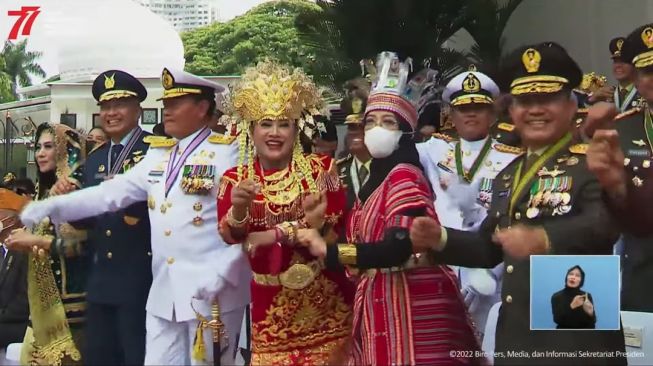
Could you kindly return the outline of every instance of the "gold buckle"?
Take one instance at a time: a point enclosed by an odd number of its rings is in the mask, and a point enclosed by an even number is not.
[[[281,285],[287,288],[298,290],[303,289],[313,282],[323,268],[320,262],[316,260],[306,264],[297,263],[292,265],[285,271],[279,275],[260,274],[254,273],[253,278],[256,284],[269,286],[277,286]]]

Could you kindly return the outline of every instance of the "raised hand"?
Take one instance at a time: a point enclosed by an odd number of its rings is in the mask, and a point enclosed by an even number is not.
[[[413,252],[418,253],[426,252],[432,249],[438,249],[442,232],[442,228],[438,222],[432,218],[428,217],[418,217],[413,220],[413,222],[411,226],[409,234],[413,248]]]
[[[302,246],[307,247],[310,253],[314,256],[320,258],[325,258],[327,250],[327,245],[325,240],[316,229],[299,229],[297,236],[297,243]]]
[[[583,295],[579,295],[575,296],[570,305],[571,309],[575,309],[582,306],[585,302],[585,296]]]
[[[502,247],[503,251],[508,255],[517,259],[522,259],[532,255],[545,253],[547,249],[547,235],[543,228],[531,227],[524,225],[517,225],[510,228],[504,229],[494,234],[493,241]]]
[[[71,192],[77,190],[78,187],[69,179],[67,177],[59,178],[50,190],[49,194],[50,196],[63,195]]]
[[[249,179],[244,179],[231,190],[232,212],[235,220],[239,221],[245,218],[251,204],[259,190],[259,186],[253,181]]]
[[[601,129],[614,129],[614,119],[618,112],[614,104],[613,103],[599,102],[589,108],[588,113],[581,128],[586,136],[592,137],[595,132]]]
[[[625,157],[619,143],[619,136],[617,130],[598,130],[594,135],[587,151],[587,162],[589,170],[594,173],[602,187],[607,191],[611,193],[615,193],[621,191],[625,191],[627,178],[624,166]]]
[[[309,194],[304,198],[303,203],[304,217],[307,222],[311,228],[321,229],[324,224],[327,205],[327,200],[326,193],[324,191],[318,194]]]

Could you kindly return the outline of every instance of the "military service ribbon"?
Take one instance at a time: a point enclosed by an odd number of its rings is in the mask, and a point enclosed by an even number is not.
[[[568,133],[556,143],[550,147],[539,157],[522,177],[522,170],[524,162],[523,158],[519,163],[513,183],[514,190],[511,195],[510,200],[509,211],[510,217],[512,217],[517,199],[518,200],[526,186],[545,163],[571,141],[572,134]]]
[[[205,127],[196,135],[187,147],[182,155],[178,160],[176,159],[179,148],[179,144],[177,144],[171,154],[167,169],[167,173],[165,184],[165,196],[167,197],[182,167],[187,159],[211,133],[211,131],[208,127]]]
[[[455,155],[456,167],[459,177],[468,183],[472,182],[475,175],[478,171],[480,167],[485,159],[490,149],[492,142],[491,136],[488,136],[485,143],[482,148],[478,156],[474,161],[469,171],[465,172],[463,165],[462,151],[461,150],[460,142],[457,142],[455,146]]]

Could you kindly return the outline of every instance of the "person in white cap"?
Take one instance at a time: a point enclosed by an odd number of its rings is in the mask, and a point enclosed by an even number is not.
[[[225,170],[235,165],[237,158],[237,145],[232,143],[234,139],[213,133],[207,126],[215,110],[215,93],[224,90],[222,86],[185,72],[164,69],[162,75],[165,132],[174,138],[151,137],[149,150],[141,162],[125,173],[94,187],[30,204],[22,213],[25,225],[32,226],[49,217],[52,222],[73,221],[126,207],[135,202],[147,201],[151,224],[153,281],[146,307],[146,365],[183,365],[212,363],[214,346],[211,329],[206,325],[214,310],[218,310],[225,332],[220,344],[222,364],[233,364],[237,342],[245,305],[249,303],[249,289],[250,269],[239,245],[226,246],[217,231],[217,184]]]
[[[462,230],[476,231],[485,217],[492,198],[492,182],[496,175],[514,159],[521,150],[510,146],[500,144],[490,136],[490,128],[497,119],[493,107],[494,100],[499,94],[499,89],[495,82],[486,75],[471,69],[453,78],[447,85],[442,95],[442,101],[449,104],[451,111],[450,116],[458,136],[454,137],[440,133],[433,134],[432,139],[416,145],[422,162],[436,196],[435,204],[437,213],[442,225]],[[501,264],[493,270],[461,268],[457,269],[465,302],[479,332],[484,332],[487,315],[491,306],[500,300]]]

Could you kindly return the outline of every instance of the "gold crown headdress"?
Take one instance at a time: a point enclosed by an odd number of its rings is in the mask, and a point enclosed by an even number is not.
[[[597,74],[593,72],[589,72],[591,73],[584,74],[580,85],[578,89],[580,91],[587,94],[595,92],[607,84],[607,77]]]
[[[310,190],[317,192],[316,184],[312,179],[310,165],[303,155],[303,150],[300,143],[299,133],[303,133],[312,139],[316,126],[313,116],[320,114],[320,110],[323,106],[323,101],[319,90],[311,78],[298,68],[293,69],[270,60],[266,60],[246,70],[244,74],[231,91],[232,116],[239,124],[239,147],[238,178],[242,179],[242,170],[247,152],[248,174],[250,178],[254,176],[254,151],[251,145],[249,135],[250,126],[254,123],[258,123],[264,120],[289,120],[297,123],[298,136],[296,136],[292,162],[308,181]]]

